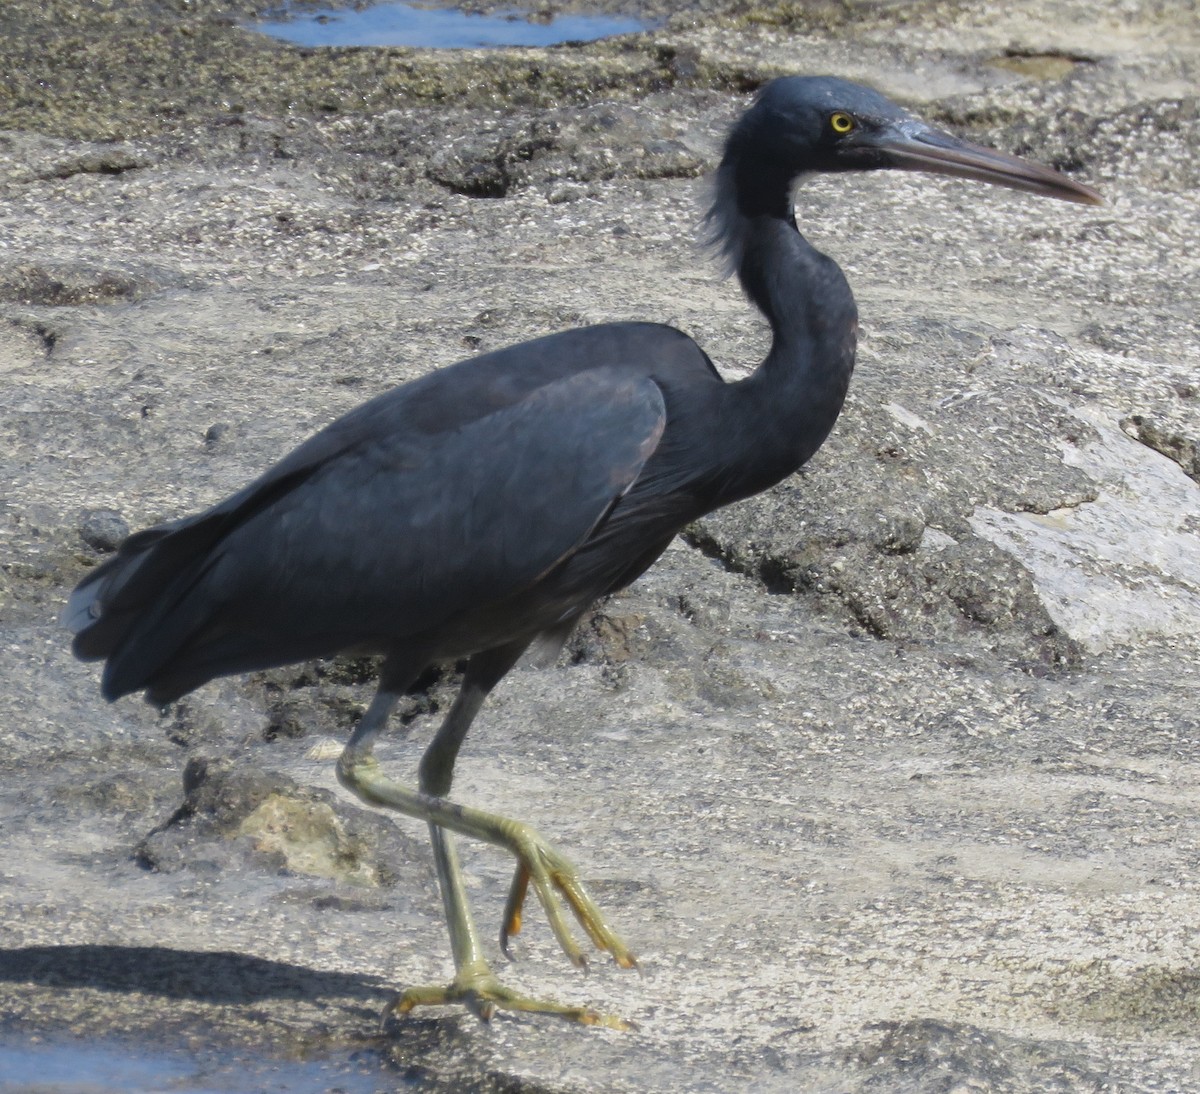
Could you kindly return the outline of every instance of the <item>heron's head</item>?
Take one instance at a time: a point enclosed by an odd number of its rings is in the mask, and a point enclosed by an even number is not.
[[[983,181],[1050,197],[1088,204],[1103,203],[1099,193],[1049,168],[962,140],[924,123],[872,89],[833,77],[785,77],[770,82],[734,129],[726,147],[725,162],[756,163],[769,171],[780,171],[792,177],[811,171],[828,172],[892,169],[929,172]]]

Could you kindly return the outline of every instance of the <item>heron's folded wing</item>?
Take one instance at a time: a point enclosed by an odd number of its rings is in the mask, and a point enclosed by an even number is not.
[[[260,545],[270,545],[272,584],[298,604],[315,596],[333,605],[353,603],[360,612],[410,613],[428,621],[508,595],[532,583],[580,545],[636,479],[661,437],[666,415],[662,394],[652,381],[601,368],[541,386],[520,401],[451,432],[409,443],[405,438],[373,436],[319,470],[304,485],[259,514],[227,542],[231,555],[261,554]]]
[[[104,689],[111,697],[141,688],[147,680],[199,657],[226,673],[360,645],[398,643],[405,634],[427,633],[462,612],[502,600],[530,585],[583,543],[636,478],[661,437],[666,415],[662,394],[652,380],[604,367],[542,385],[521,399],[451,430],[414,437],[388,432],[385,419],[325,461],[292,476],[265,476],[263,486],[200,516],[133,536],[120,555],[82,583],[72,600],[80,656],[108,657]]]

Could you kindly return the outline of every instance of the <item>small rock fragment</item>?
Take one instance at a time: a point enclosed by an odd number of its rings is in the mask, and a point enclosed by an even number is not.
[[[86,510],[82,515],[79,526],[79,534],[87,545],[97,551],[104,553],[114,552],[128,535],[130,530],[128,524],[116,510],[101,508]]]

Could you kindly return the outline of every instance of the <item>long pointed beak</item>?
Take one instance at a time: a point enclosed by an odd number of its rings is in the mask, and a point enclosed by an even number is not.
[[[1103,204],[1104,199],[1097,191],[1047,167],[965,141],[921,123],[911,123],[896,126],[874,136],[871,142],[872,148],[885,154],[889,166],[899,169],[935,173],[976,180],[1063,200],[1092,205]]]

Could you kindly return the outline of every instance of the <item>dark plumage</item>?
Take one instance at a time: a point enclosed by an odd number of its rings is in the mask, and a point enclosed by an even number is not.
[[[594,941],[628,966],[634,959],[607,926],[566,862],[525,826],[445,803],[457,751],[483,698],[532,642],[559,645],[591,602],[630,583],[659,556],[680,528],[705,512],[764,490],[800,467],[823,444],[842,406],[854,361],[857,308],[840,269],[799,235],[792,216],[791,185],[806,172],[894,168],[956,174],[1074,201],[1098,202],[1094,192],[1044,168],[961,142],[922,124],[873,91],[833,78],[787,78],[770,83],[728,136],[709,223],[743,289],[772,325],[771,351],[750,378],[726,384],[694,341],[667,325],[621,323],[567,331],[465,361],[383,394],[334,422],[245,489],[204,513],[138,533],[78,585],[66,610],[79,658],[105,660],[102,690],[109,700],[139,690],[157,704],[173,700],[217,676],[354,650],[385,654],[378,693],[339,763],[340,778],[362,798],[429,820],[458,973],[449,988],[410,990],[398,1008],[458,999],[486,1017],[496,1006],[541,1010],[590,1021],[595,1012],[527,1000],[499,984],[482,957],[447,828],[508,846],[519,860],[501,942],[518,927],[526,885],[533,883],[570,958],[584,960],[558,909],[557,888]],[[430,662],[469,657],[461,694],[422,762],[420,794],[380,776],[370,748],[400,696]]]

